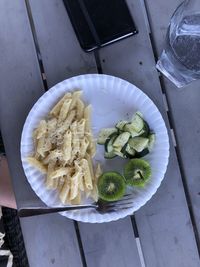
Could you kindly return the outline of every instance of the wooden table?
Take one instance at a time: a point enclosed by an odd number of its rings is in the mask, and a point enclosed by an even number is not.
[[[32,205],[43,205],[28,184],[21,165],[19,148],[22,128],[26,117],[33,104],[48,88],[65,79],[79,74],[101,72],[117,76],[132,82],[147,94],[157,105],[166,122],[170,139],[170,159],[166,175],[159,189],[149,202],[132,216],[115,222],[100,224],[92,224],[78,223],[56,214],[20,219],[29,261],[31,267],[46,267],[50,266],[67,267],[145,267],[199,267],[200,205],[200,137],[200,99],[199,80],[182,90],[178,90],[166,79],[159,75],[155,67],[155,63],[162,50],[168,23],[174,9],[183,0],[170,0],[166,1],[158,0],[126,0],[139,30],[139,34],[104,48],[95,53],[85,53],[79,46],[63,4],[62,0],[0,0],[0,124],[13,181],[18,207],[24,207]]]

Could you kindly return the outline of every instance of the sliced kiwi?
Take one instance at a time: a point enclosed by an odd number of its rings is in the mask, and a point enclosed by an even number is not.
[[[97,187],[98,185],[98,193],[100,198],[105,201],[115,201],[123,197],[123,194],[124,196],[126,186],[124,178],[119,174],[120,173],[109,171],[111,172],[106,172],[104,173],[99,177]]]
[[[140,187],[144,186],[149,179],[151,175],[151,169],[150,164],[146,161],[142,159],[132,159],[125,165],[124,170],[124,176],[126,180],[126,183],[131,186],[140,186]]]

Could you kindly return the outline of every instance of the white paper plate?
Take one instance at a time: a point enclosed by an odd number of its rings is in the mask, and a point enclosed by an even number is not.
[[[24,170],[28,180],[34,191],[47,206],[57,206],[61,205],[56,190],[47,190],[45,187],[45,177],[33,167],[26,162],[26,157],[32,154],[33,150],[33,144],[32,135],[33,131],[37,126],[40,120],[44,118],[57,101],[62,97],[65,92],[79,89],[83,91],[83,99],[86,104],[92,104],[92,127],[95,138],[101,128],[112,127],[117,122],[122,119],[131,119],[133,113],[138,110],[142,112],[151,129],[156,133],[156,143],[152,152],[145,157],[150,162],[152,169],[152,176],[145,188],[133,189],[133,204],[131,209],[123,210],[114,213],[100,214],[94,210],[90,209],[78,211],[62,212],[62,215],[75,220],[94,223],[99,222],[107,222],[119,219],[131,214],[145,204],[149,200],[159,187],[167,168],[169,153],[169,141],[166,127],[161,115],[154,103],[150,100],[148,96],[135,86],[124,80],[111,76],[105,75],[92,74],[88,75],[82,75],[68,79],[54,86],[42,96],[35,104],[31,110],[27,118],[23,129],[21,143],[21,157]],[[117,158],[110,160],[105,160],[103,156],[103,147],[97,144],[97,152],[94,161],[100,161],[104,171],[111,170],[115,170],[121,172],[125,162],[121,158]]]

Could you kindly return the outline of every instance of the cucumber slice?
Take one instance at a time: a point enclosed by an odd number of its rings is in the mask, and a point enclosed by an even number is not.
[[[114,149],[114,151],[115,155],[116,155],[122,158],[127,158],[127,156],[123,153],[120,151]]]
[[[136,152],[134,157],[137,158],[141,158],[145,156],[149,153],[149,149],[147,148],[144,149],[140,152]]]
[[[128,158],[128,155],[126,151],[126,148],[128,144],[127,142],[122,148],[121,150],[120,147],[116,148],[114,148],[114,153],[118,156],[124,158]]]
[[[136,112],[132,119],[131,125],[133,130],[136,130],[134,131],[139,132],[143,129],[144,125],[144,121],[142,117],[140,116],[142,116],[141,113],[137,112]]]
[[[136,114],[142,118],[143,120],[143,114],[139,111],[138,111],[134,114]]]
[[[104,154],[104,158],[109,159],[111,159],[117,156],[114,151],[108,152],[105,151]]]
[[[125,125],[126,124],[129,122],[125,121],[122,120],[118,122],[115,126],[116,128],[122,131]]]
[[[133,127],[131,123],[128,123],[124,125],[123,130],[123,131],[128,132],[132,135],[130,136],[133,137],[141,135],[144,133],[143,129],[139,132],[135,131],[135,128]]]
[[[137,152],[141,152],[143,150],[148,146],[149,140],[148,138],[140,137],[133,137],[135,138],[131,138],[128,143],[129,144],[131,148],[135,149]]]
[[[144,126],[142,130],[144,132],[138,136],[144,137],[147,137],[148,138],[150,131],[150,129],[148,124],[145,120],[144,122]]]
[[[131,147],[130,146],[128,143],[125,150],[126,152],[129,156],[130,158],[130,156],[133,157],[136,153],[135,149],[134,149]]]
[[[97,141],[97,143],[101,145],[105,144],[106,140],[108,139],[110,135],[117,132],[118,130],[115,128],[104,128],[106,129],[102,129],[99,133]]]
[[[149,151],[152,151],[154,145],[156,140],[156,137],[154,133],[152,133],[148,136],[149,142],[148,143],[148,147]]]
[[[113,144],[114,149],[117,151],[121,151],[124,146],[128,141],[130,137],[130,133],[126,132],[122,132],[124,133],[119,134],[117,138],[115,140]]]
[[[113,143],[118,136],[118,134],[116,133],[114,133],[110,135],[107,139],[105,143],[105,151],[109,153],[113,151],[114,150],[113,145]]]

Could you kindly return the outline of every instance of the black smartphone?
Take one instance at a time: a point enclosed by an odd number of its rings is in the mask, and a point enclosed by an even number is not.
[[[134,23],[125,0],[63,0],[72,24],[80,44],[82,48],[86,51],[91,51],[95,49],[99,48],[137,33],[137,30]]]

